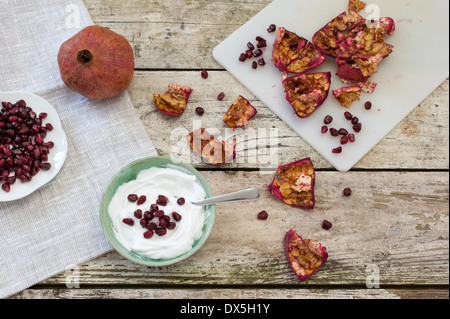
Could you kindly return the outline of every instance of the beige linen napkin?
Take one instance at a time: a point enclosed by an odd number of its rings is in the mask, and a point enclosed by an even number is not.
[[[26,198],[14,202],[0,203],[0,299],[9,296],[61,272],[67,271],[67,267],[85,262],[109,251],[111,247],[103,233],[99,218],[99,209],[102,193],[106,185],[115,172],[128,163],[141,157],[157,155],[135,111],[127,93],[110,100],[93,102],[67,89],[60,78],[56,57],[61,44],[86,26],[93,24],[82,0],[0,0],[0,91],[27,91],[37,94],[50,102],[58,112],[68,139],[68,155],[62,170],[50,183]]]

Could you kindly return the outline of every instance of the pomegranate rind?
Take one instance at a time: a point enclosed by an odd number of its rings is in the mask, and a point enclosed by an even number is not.
[[[277,38],[274,44],[272,53],[274,65],[282,72],[299,73],[303,73],[311,70],[323,64],[326,60],[325,58],[319,50],[315,48],[313,44],[304,38],[282,27],[279,27]]]
[[[205,128],[202,128],[193,132],[188,135],[188,142],[192,150],[203,159],[204,162],[210,165],[214,165],[216,166],[225,164],[232,163],[236,156],[236,139],[233,140],[233,146],[224,141],[220,141],[208,132],[207,132]]]
[[[361,11],[366,8],[366,3],[362,1],[358,0],[349,0],[348,10],[349,12],[352,11],[357,12],[357,13]]]
[[[384,41],[395,31],[395,23],[393,19],[389,18],[382,18],[376,21],[367,21],[355,11],[349,9],[349,13],[343,12],[316,33],[313,37],[313,43],[320,52],[335,59],[338,66],[337,76],[352,83],[365,82],[374,74],[378,71],[378,65],[393,52],[394,47]]]
[[[223,121],[227,124],[228,127],[234,129],[247,126],[249,122],[257,113],[257,111],[251,104],[248,100],[241,96],[239,96],[236,101],[232,104],[224,117]]]
[[[332,93],[336,100],[343,106],[347,108],[351,108],[349,107],[356,101],[361,99],[362,90],[361,86],[355,85],[351,85],[353,86],[349,86],[341,88],[337,90],[333,90]]]
[[[315,73],[308,73],[287,77],[286,72],[283,76],[282,82],[286,95],[286,99],[293,108],[297,116],[301,118],[306,118],[310,116],[324,103],[328,96],[331,85],[331,72],[317,72]]]
[[[275,177],[272,182],[267,188],[271,195],[279,199],[288,205],[292,207],[311,210],[315,208],[316,203],[315,196],[315,183],[316,179],[314,166],[310,158],[306,158],[286,165],[279,166],[277,170],[278,177]]]
[[[192,88],[187,87],[176,84],[169,84],[169,89],[165,94],[161,94],[155,93],[153,97],[155,104],[159,111],[167,115],[172,116],[181,116],[186,110],[189,98],[193,90]]]
[[[315,274],[324,266],[328,259],[328,255],[326,247],[317,242],[307,239],[303,239],[295,230],[291,230],[286,233],[284,240],[286,257],[290,266],[301,282],[305,281]]]

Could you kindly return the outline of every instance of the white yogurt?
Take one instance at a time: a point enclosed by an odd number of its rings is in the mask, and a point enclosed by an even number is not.
[[[120,186],[113,197],[108,208],[108,212],[113,224],[113,230],[117,239],[125,248],[136,253],[141,256],[153,259],[171,259],[182,255],[192,249],[194,242],[202,236],[202,232],[206,219],[206,211],[204,207],[192,205],[190,201],[198,201],[206,198],[206,192],[196,177],[172,168],[158,168],[154,167],[139,173],[136,179]],[[170,216],[173,223],[172,212],[176,212],[182,216],[181,221],[177,222],[175,230],[168,230],[166,235],[161,237],[156,234],[150,239],[146,239],[143,235],[147,230],[140,225],[140,220],[133,215],[138,208],[144,212],[150,209],[150,205],[155,203],[159,195],[164,195],[169,199],[166,207],[160,205],[159,209],[164,211],[166,215]],[[145,203],[139,206],[127,199],[129,194],[144,195],[148,198]],[[124,218],[134,219],[134,226],[130,226],[122,222]],[[187,201],[181,206],[176,203],[181,196]],[[152,221],[158,224],[158,217]]]

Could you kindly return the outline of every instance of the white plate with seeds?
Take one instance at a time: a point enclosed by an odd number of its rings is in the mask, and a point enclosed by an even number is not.
[[[42,120],[43,125],[49,123],[53,126],[53,130],[48,130],[43,143],[54,142],[54,147],[49,150],[48,161],[43,161],[51,164],[50,170],[41,170],[29,181],[22,182],[18,177],[10,187],[10,192],[5,192],[1,187],[5,182],[0,180],[0,202],[5,202],[14,201],[26,197],[48,183],[58,174],[62,167],[67,156],[68,148],[67,138],[62,126],[57,112],[51,104],[42,98],[32,93],[16,91],[17,92],[0,92],[0,102],[9,102],[13,104],[21,100],[26,101],[26,106],[31,108],[38,118],[40,113],[46,113],[47,117]],[[0,129],[0,145],[5,135],[4,129]],[[0,176],[4,170],[0,166]],[[0,153],[0,160],[4,154]],[[11,172],[10,177],[16,175]],[[0,103],[2,109],[3,107]]]
[[[449,2],[445,0],[395,0],[372,0],[366,9],[379,9],[380,17],[392,17],[396,23],[396,32],[385,41],[395,46],[393,53],[379,65],[379,70],[370,80],[379,84],[373,94],[363,94],[361,100],[354,103],[349,110],[341,106],[332,96],[331,91],[345,86],[335,74],[337,70],[336,64],[331,59],[312,72],[331,72],[333,76],[329,97],[325,102],[313,115],[306,119],[297,118],[287,100],[281,83],[282,74],[272,63],[272,46],[278,33],[267,33],[269,25],[274,24],[278,27],[284,27],[311,41],[316,32],[341,13],[347,10],[349,0],[317,0],[313,1],[301,0],[275,0],[269,5],[214,49],[213,56],[218,62],[328,161],[339,171],[348,171],[358,162],[449,76]],[[344,118],[344,111],[349,111],[360,119],[363,131],[356,135],[356,142],[344,145],[342,154],[333,154],[332,149],[340,146],[340,140],[328,134],[321,134],[321,128],[326,115],[331,115],[334,119],[330,127],[352,131],[352,124]],[[267,47],[263,49],[266,65],[254,71],[249,60],[243,63],[239,61],[240,54],[246,51],[246,44],[250,41],[255,42],[257,35],[267,40]],[[374,107],[368,112],[364,107],[366,101],[371,101]],[[369,13],[362,10],[361,15],[368,18]]]

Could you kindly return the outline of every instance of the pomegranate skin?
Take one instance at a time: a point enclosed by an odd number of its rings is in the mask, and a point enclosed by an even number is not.
[[[61,77],[66,86],[70,89],[92,100],[101,100],[111,98],[119,95],[127,89],[131,83],[134,73],[134,69],[135,65],[133,51],[128,41],[122,36],[112,31],[100,26],[88,26],[73,37],[62,44],[58,56],[58,61]]]

